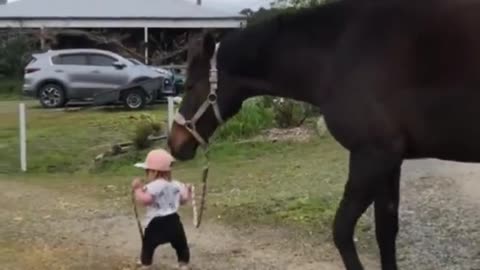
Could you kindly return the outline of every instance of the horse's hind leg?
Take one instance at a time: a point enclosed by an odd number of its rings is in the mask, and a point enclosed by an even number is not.
[[[393,169],[389,179],[384,179],[386,180],[382,187],[380,185],[375,198],[375,212],[376,232],[376,236],[380,251],[382,268],[384,270],[397,270],[396,253],[396,241],[399,225],[399,218],[398,214],[399,202],[399,195],[400,172],[401,169],[399,165],[398,168]]]
[[[360,151],[351,152],[350,156],[349,177],[345,189],[344,194],[335,218],[334,227],[334,240],[347,270],[362,270],[363,268],[358,256],[353,239],[354,230],[358,220],[365,210],[374,200],[378,187],[382,185],[388,178],[392,170],[399,167],[401,163],[401,159],[395,154],[374,148],[368,148]]]

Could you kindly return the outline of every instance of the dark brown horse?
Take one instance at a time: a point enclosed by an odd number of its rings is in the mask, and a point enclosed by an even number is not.
[[[187,91],[169,140],[170,151],[181,160],[192,159],[201,141],[208,139],[219,125],[239,111],[244,100],[254,96],[271,95],[297,99],[319,106],[324,114],[328,128],[337,141],[350,152],[349,174],[343,197],[334,220],[334,241],[348,270],[363,269],[353,241],[354,229],[359,218],[369,205],[374,203],[377,241],[380,249],[382,269],[397,270],[395,242],[398,230],[399,184],[401,166],[404,159],[427,158],[474,162],[480,161],[480,1],[446,0],[400,1],[392,0],[361,6],[352,1],[337,2],[292,14],[284,14],[267,21],[227,35],[221,42],[216,56],[218,72],[218,90],[210,90],[209,77],[210,63],[215,51],[215,43],[211,35],[207,35],[191,49],[186,87]]]

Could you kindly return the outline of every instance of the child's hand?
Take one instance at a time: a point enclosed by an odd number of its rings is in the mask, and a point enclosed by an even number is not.
[[[192,193],[193,185],[191,184],[183,184],[184,188],[182,189],[180,197],[180,202],[182,206],[192,199]]]
[[[142,187],[143,185],[142,180],[139,178],[135,178],[132,182],[132,190],[135,190]]]
[[[193,190],[193,184],[185,184],[186,189],[187,191],[188,197],[191,197]]]

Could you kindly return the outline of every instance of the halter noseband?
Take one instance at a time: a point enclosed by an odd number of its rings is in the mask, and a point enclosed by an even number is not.
[[[199,120],[208,109],[211,105],[217,120],[220,125],[224,123],[217,101],[218,100],[216,92],[216,87],[212,87],[209,94],[206,99],[198,109],[190,120],[186,120],[184,116],[179,112],[176,113],[174,120],[177,124],[182,126],[190,132],[195,139],[199,142],[202,147],[206,147],[208,144],[206,140],[198,133],[196,126],[197,121]],[[212,84],[212,80],[210,80],[210,84]]]

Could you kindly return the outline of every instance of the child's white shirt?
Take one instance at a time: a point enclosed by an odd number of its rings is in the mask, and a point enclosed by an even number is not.
[[[146,216],[145,225],[148,225],[153,218],[167,216],[173,214],[177,212],[180,206],[181,192],[185,188],[183,184],[175,180],[169,181],[162,179],[158,179],[148,183],[145,187],[146,191],[153,196],[153,202],[146,207]]]

